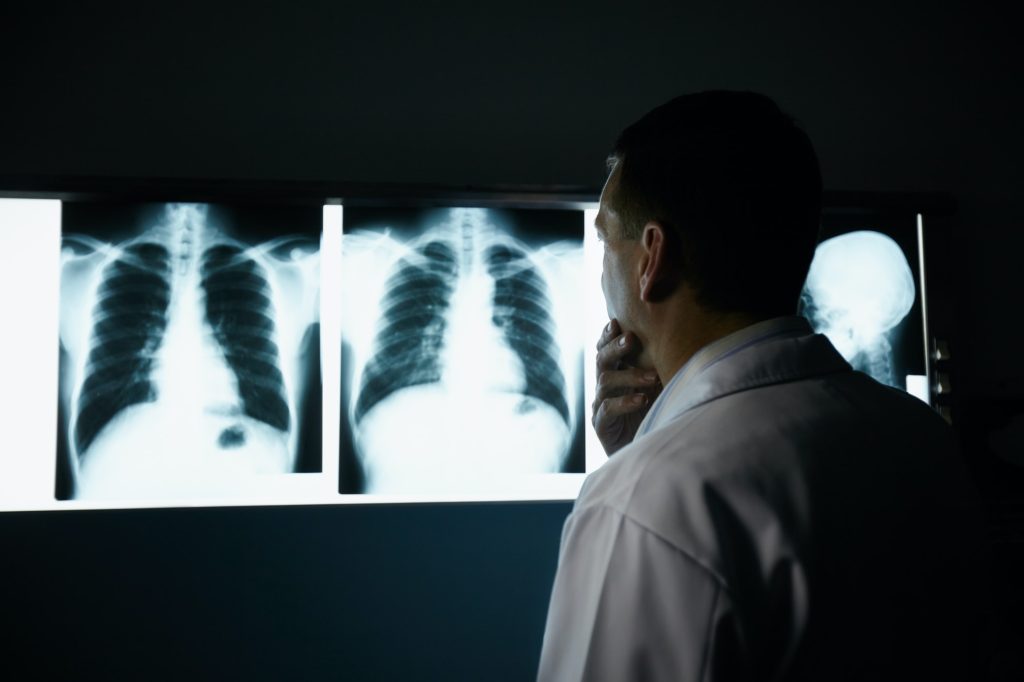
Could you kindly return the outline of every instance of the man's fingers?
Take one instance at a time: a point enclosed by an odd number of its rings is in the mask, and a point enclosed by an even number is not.
[[[597,379],[595,397],[597,403],[605,399],[636,391],[643,391],[660,386],[657,374],[654,370],[646,370],[638,368],[629,368],[620,370],[606,370],[599,373]]]
[[[644,393],[632,393],[625,395],[606,399],[600,402],[594,413],[593,424],[598,434],[602,433],[602,426],[611,421],[647,408],[650,404],[650,400]]]
[[[603,329],[596,346],[598,350],[605,346],[611,340],[621,333],[617,319],[611,319]]]
[[[619,366],[619,363],[635,352],[636,339],[632,334],[627,332],[613,338],[604,345],[598,349],[596,359],[598,372],[615,369]]]

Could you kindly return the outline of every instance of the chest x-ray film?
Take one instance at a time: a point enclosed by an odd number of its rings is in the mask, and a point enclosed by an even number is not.
[[[321,470],[321,429],[318,309],[320,207],[250,207],[187,203],[131,204],[70,202],[63,204],[59,301],[59,398],[56,497],[80,499],[130,499],[212,497],[249,494],[270,477]]]
[[[867,373],[880,382],[912,393],[928,402],[924,333],[922,278],[920,274],[918,230],[913,219],[905,217],[869,219],[826,215],[822,234],[802,292],[800,310],[817,332],[825,334],[854,369]]]
[[[577,210],[456,208],[429,209],[345,207],[341,276],[342,333],[339,490],[344,493],[414,494],[452,493],[489,494],[527,493],[539,477],[584,471],[582,357],[583,335],[582,296],[583,211]]]

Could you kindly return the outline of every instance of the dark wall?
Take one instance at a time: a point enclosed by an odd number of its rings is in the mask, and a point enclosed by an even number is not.
[[[239,3],[233,8],[177,3],[82,3],[57,11],[43,3],[1,14],[0,175],[296,179],[362,182],[601,185],[604,154],[620,128],[673,94],[707,88],[756,89],[770,94],[802,121],[819,149],[827,188],[835,190],[949,191],[960,204],[954,228],[957,389],[983,423],[989,405],[1024,397],[1024,364],[1018,358],[1022,205],[1024,110],[1016,67],[1023,60],[1013,21],[984,5],[914,2],[562,3]],[[561,523],[567,504],[438,507],[189,510],[0,516],[5,589],[13,589],[17,609],[3,609],[45,658],[62,650],[111,672],[136,664],[219,672],[231,660],[272,678],[292,663],[312,677],[337,678],[347,666],[446,679],[524,679],[535,664]],[[985,471],[992,480],[1005,478],[995,464]]]
[[[137,680],[525,680],[534,676],[565,503],[234,508],[0,514],[0,536],[3,540],[1,626],[5,669],[25,672],[16,679]]]
[[[973,395],[1022,391],[1024,364],[1016,360],[1015,334],[1021,325],[1005,312],[1024,292],[1014,265],[1024,243],[1017,228],[1024,215],[1017,193],[1023,179],[1024,100],[1015,74],[1024,52],[1009,18],[973,2],[722,3],[640,2],[627,3],[319,2],[293,3],[81,3],[59,12],[40,2],[32,9],[5,10],[0,47],[4,68],[0,174],[300,179],[475,184],[503,183],[600,185],[605,152],[621,127],[675,93],[708,88],[756,89],[770,94],[805,124],[821,155],[826,186],[834,190],[949,191],[960,201],[959,246],[962,260],[962,324],[973,331],[956,351],[966,367],[962,389]]]

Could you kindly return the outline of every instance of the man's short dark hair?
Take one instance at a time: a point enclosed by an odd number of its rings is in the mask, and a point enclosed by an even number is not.
[[[769,97],[751,92],[710,91],[680,96],[656,108],[621,133],[609,158],[609,170],[619,169],[618,184],[611,198],[611,206],[619,213],[626,238],[638,238],[648,220],[662,222],[675,242],[682,278],[696,290],[698,303],[711,311],[752,313],[763,317],[794,313],[817,241],[820,221],[822,181],[817,157],[808,136]]]

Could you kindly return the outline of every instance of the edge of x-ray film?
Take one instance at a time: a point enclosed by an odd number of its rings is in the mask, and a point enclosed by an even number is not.
[[[416,494],[341,494],[318,481],[296,481],[290,486],[275,485],[262,492],[255,491],[248,494],[228,497],[191,497],[156,499],[132,499],[54,500],[52,496],[24,495],[18,499],[0,498],[0,513],[13,512],[184,508],[355,505],[510,502],[546,502],[571,501],[577,497],[587,474],[556,474],[542,474],[519,478],[510,478],[504,487],[482,492],[467,492]],[[295,474],[296,477],[313,477],[320,478],[322,474]]]
[[[603,328],[608,322],[608,315],[602,291],[601,281],[603,266],[602,246],[596,236],[595,221],[599,210],[595,207],[584,210],[584,257],[584,286],[597,294],[585,297],[586,340],[584,347],[584,376],[586,427],[585,437],[586,455],[586,472],[594,471],[606,462],[608,458],[590,420],[592,406],[596,397],[596,345]]]
[[[926,241],[923,215],[919,213],[916,216],[916,234],[918,250],[918,283],[920,290],[921,313],[922,319],[922,334],[925,376],[925,385],[923,389],[915,384],[915,394],[931,406],[932,399],[931,388],[930,384],[932,375],[931,335],[928,302],[928,295],[926,283]],[[908,392],[910,390],[908,377]]]

